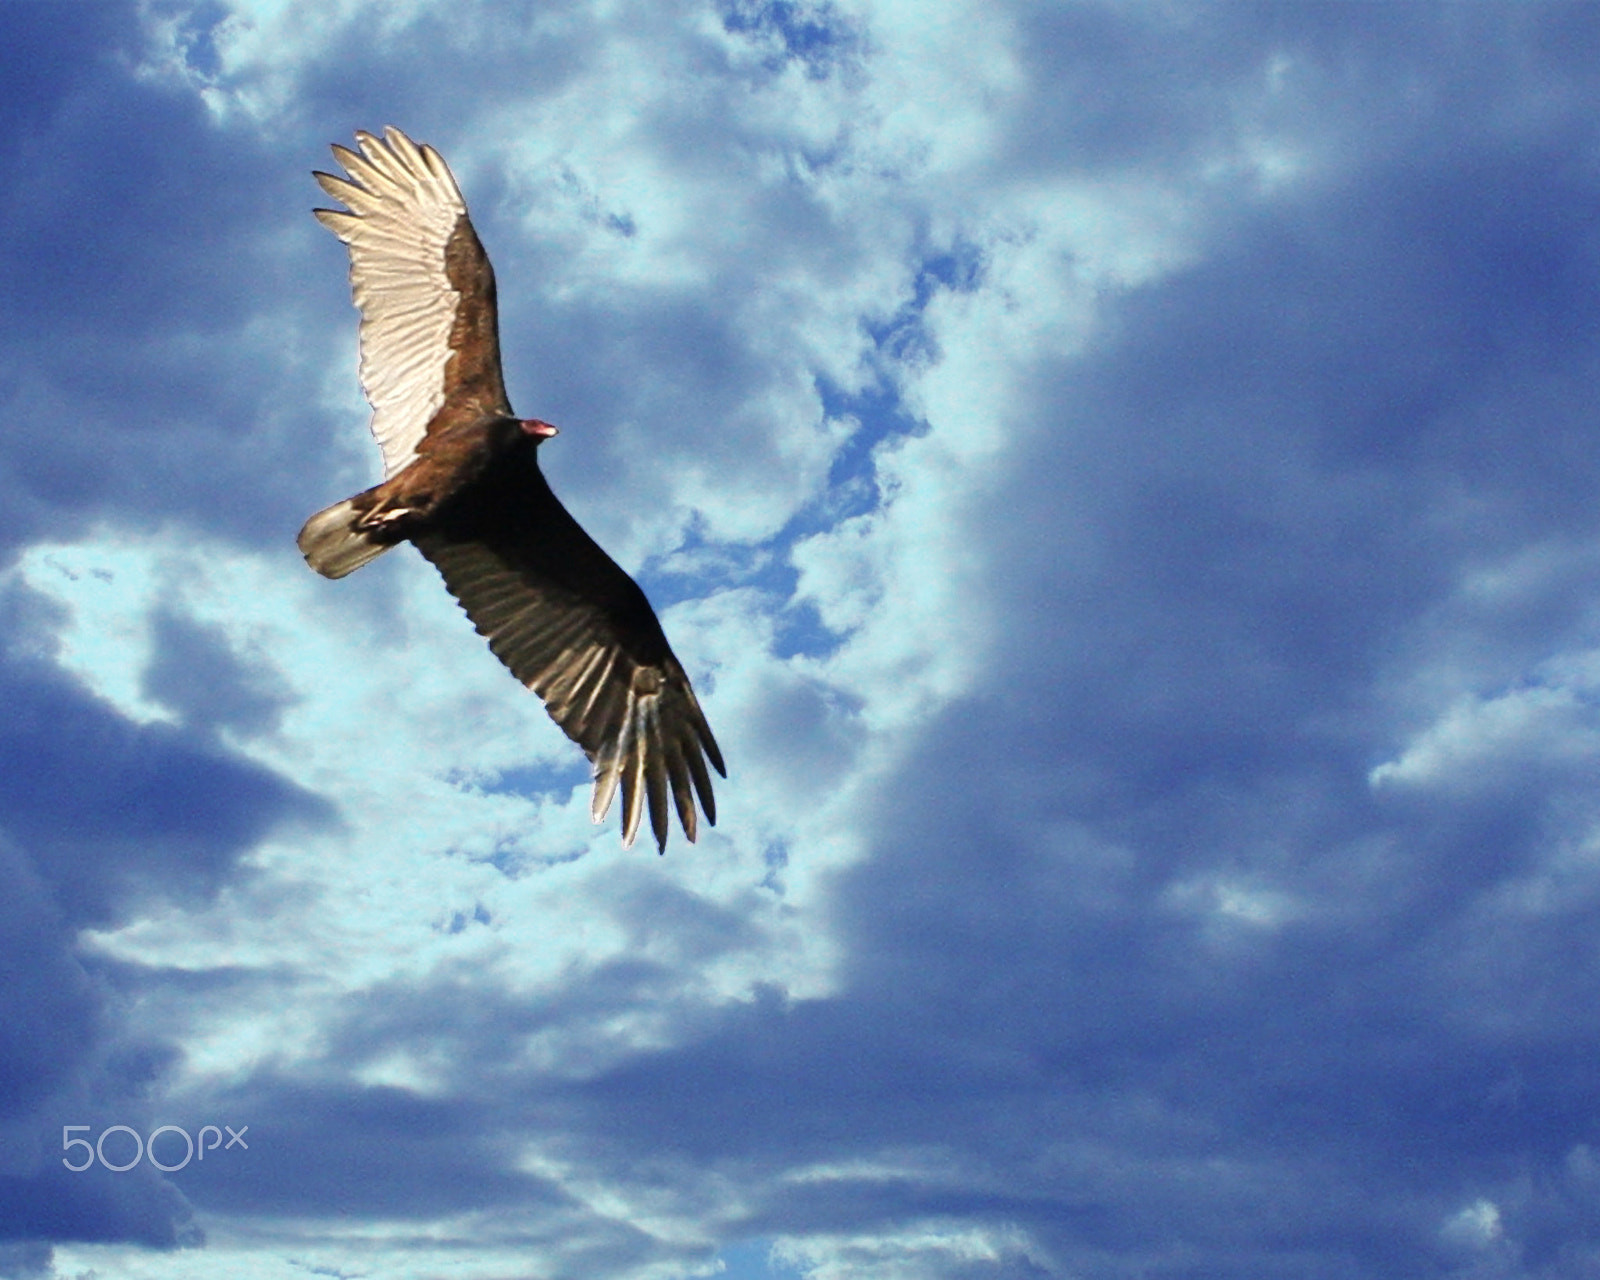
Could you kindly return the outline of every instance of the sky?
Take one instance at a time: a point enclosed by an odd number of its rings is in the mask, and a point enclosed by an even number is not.
[[[0,1181],[3,1280],[304,1280],[1213,1280],[1563,1280],[1600,1271],[1600,8],[1591,4],[1069,3],[1064,0],[148,0],[0,4]],[[336,583],[309,572],[294,544],[307,515],[377,480],[342,246],[310,217],[330,144],[393,123],[446,156],[498,272],[506,379],[516,410],[562,428],[540,455],[556,493],[652,597],[728,760],[715,829],[657,852],[590,821],[587,763],[492,656],[422,558],[405,548]]]

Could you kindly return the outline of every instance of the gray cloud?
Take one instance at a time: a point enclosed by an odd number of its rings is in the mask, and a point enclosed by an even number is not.
[[[206,1244],[217,1267],[291,1256],[345,1271],[472,1260],[508,1273],[605,1276],[713,1263],[812,1277],[1583,1275],[1596,1259],[1595,663],[1596,74],[1600,26],[1588,6],[1231,5],[1202,10],[1023,4],[918,23],[890,4],[473,9],[297,35],[182,4],[57,32],[8,10],[30,63],[71,72],[4,80],[22,180],[3,200],[0,477],[8,543],[158,564],[121,652],[110,606],[66,573],[13,595],[0,729],[1,966],[2,1272],[115,1266],[115,1248]],[[660,861],[583,843],[582,784],[495,701],[517,697],[446,603],[428,613],[403,562],[331,596],[293,577],[292,528],[361,462],[341,260],[303,214],[326,140],[395,120],[452,156],[499,269],[514,396],[565,427],[549,458],[558,489],[665,602],[733,765],[719,832]],[[164,1122],[237,1118],[257,1139],[248,1156],[164,1177],[55,1174],[59,1125]]]

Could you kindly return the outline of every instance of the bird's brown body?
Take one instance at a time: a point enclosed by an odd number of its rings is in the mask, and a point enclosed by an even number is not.
[[[506,397],[500,365],[494,276],[450,172],[436,153],[390,128],[382,140],[360,133],[361,155],[334,147],[352,180],[319,173],[318,181],[350,211],[318,210],[316,215],[350,246],[352,287],[362,314],[362,379],[374,408],[373,429],[386,458],[386,480],[311,517],[298,542],[313,569],[340,578],[400,542],[409,540],[440,570],[446,584],[511,673],[541,696],[553,718],[595,765],[594,818],[600,821],[619,786],[623,793],[623,842],[631,844],[647,803],[658,847],[666,845],[669,791],[687,838],[697,835],[696,798],[712,823],[716,813],[706,761],[725,774],[721,755],[689,683],[642,591],[560,504],[539,468],[537,450],[557,430],[540,420],[515,418]]]
[[[515,455],[526,452],[537,470],[537,461],[527,439],[543,427],[543,435],[555,434],[546,424],[484,414],[445,426],[434,425],[418,447],[416,460],[392,478],[349,499],[356,517],[351,526],[396,542],[428,529],[436,515],[459,497],[471,501],[475,486],[497,467],[515,466]]]

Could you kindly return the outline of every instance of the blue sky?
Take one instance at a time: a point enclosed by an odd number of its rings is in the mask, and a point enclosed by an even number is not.
[[[1592,1276],[1600,1261],[1600,8],[1585,4],[1078,4],[1019,1],[145,3],[0,5],[0,1277],[939,1280]],[[503,351],[513,404],[563,429],[541,454],[558,494],[654,598],[729,761],[715,830],[660,857],[588,822],[587,767],[409,550],[335,584],[306,570],[293,539],[306,515],[376,479],[341,246],[309,217],[329,144],[390,123],[439,148],[458,176],[500,278]],[[62,1167],[64,1128],[100,1141],[170,1126],[248,1131],[177,1171]]]

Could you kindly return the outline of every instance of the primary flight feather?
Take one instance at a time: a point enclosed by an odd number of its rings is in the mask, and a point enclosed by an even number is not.
[[[348,246],[353,299],[360,312],[360,379],[373,409],[371,428],[383,454],[385,481],[308,519],[297,540],[310,566],[329,578],[341,578],[401,541],[410,541],[439,569],[449,590],[510,672],[541,697],[553,720],[584,750],[594,767],[593,819],[601,822],[620,788],[624,845],[631,845],[647,807],[658,848],[665,849],[669,825],[668,792],[689,841],[697,834],[696,796],[710,824],[716,817],[707,761],[726,777],[722,757],[688,680],[642,590],[586,533],[552,493],[538,465],[538,447],[557,430],[539,419],[517,419],[510,408],[501,373],[494,275],[455,181],[439,153],[390,127],[381,138],[358,131],[359,152],[332,147],[348,178],[317,172],[316,181],[347,208],[314,214]]]

